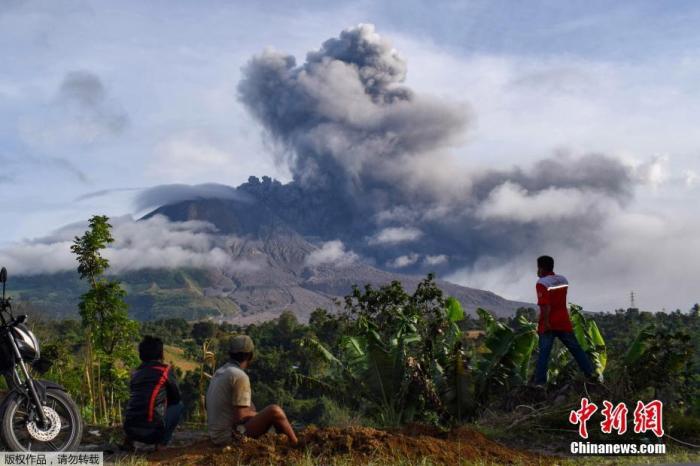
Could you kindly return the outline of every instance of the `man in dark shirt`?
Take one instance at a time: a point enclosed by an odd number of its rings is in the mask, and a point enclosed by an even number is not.
[[[124,427],[126,438],[125,445],[126,449],[133,448],[133,441],[138,441],[149,444],[162,445],[168,444],[183,412],[183,407],[176,379],[172,367],[163,363],[163,342],[157,337],[145,336],[139,345],[139,355],[142,363],[132,374],[130,385],[130,397],[126,409]]]
[[[538,327],[539,339],[539,353],[535,373],[535,384],[542,386],[546,383],[548,366],[551,351],[555,338],[559,338],[573,356],[577,363],[588,379],[592,381],[594,368],[590,360],[578,342],[574,334],[567,307],[567,300],[568,282],[565,277],[554,273],[554,259],[549,256],[542,256],[537,259],[537,274],[539,279],[536,285],[536,289],[540,311]]]

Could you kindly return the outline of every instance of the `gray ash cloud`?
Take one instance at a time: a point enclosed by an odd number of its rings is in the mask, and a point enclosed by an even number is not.
[[[455,165],[446,153],[469,129],[471,111],[460,94],[447,101],[416,93],[404,84],[408,64],[371,25],[360,25],[324,42],[319,50],[310,52],[301,65],[292,56],[269,50],[252,58],[245,67],[238,88],[240,100],[262,126],[266,135],[278,146],[293,175],[293,181],[284,185],[265,178],[262,183],[255,177],[237,189],[264,204],[301,233],[325,240],[342,240],[347,247],[382,266],[391,266],[417,271],[433,268],[443,272],[470,265],[483,256],[507,257],[530,247],[535,255],[552,244],[590,244],[597,239],[597,227],[613,207],[631,199],[634,180],[630,169],[614,158],[598,154],[574,157],[558,153],[529,167],[516,167],[472,173]]]
[[[380,189],[386,194],[391,194],[390,185],[396,183],[401,175],[396,168],[397,163],[410,164],[428,160],[462,133],[469,117],[462,107],[437,99],[418,96],[402,84],[406,74],[406,64],[396,51],[367,24],[342,32],[339,38],[327,40],[318,51],[308,53],[305,64],[297,66],[294,57],[271,51],[252,58],[243,71],[244,76],[238,87],[241,101],[263,125],[268,135],[285,149],[289,165],[296,181],[309,185],[337,187],[355,196],[361,196],[374,189]]]
[[[58,91],[59,102],[66,106],[76,120],[80,123],[90,127],[97,128],[106,133],[115,135],[123,132],[129,123],[128,115],[114,101],[110,100],[106,89],[100,77],[92,72],[80,70],[66,73]]]

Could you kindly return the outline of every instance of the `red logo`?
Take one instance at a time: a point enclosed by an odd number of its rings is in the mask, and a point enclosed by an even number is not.
[[[646,404],[639,400],[633,413],[634,433],[643,433],[650,431],[660,438],[664,435],[663,424],[663,403],[657,399]],[[605,400],[601,412],[604,418],[600,424],[602,433],[608,434],[615,430],[620,436],[627,431],[627,416],[629,412],[625,403],[621,402],[616,405],[609,401]],[[598,409],[597,405],[582,397],[580,409],[571,411],[569,415],[569,422],[578,426],[579,436],[587,440],[588,436],[587,423]]]
[[[612,430],[616,430],[619,436],[623,434],[627,431],[627,419],[628,409],[623,401],[613,408],[613,404],[607,400],[603,402],[604,408],[601,412],[605,419],[601,423],[601,428],[602,432],[607,434],[612,432]]]
[[[588,439],[587,422],[590,418],[599,408],[594,403],[590,403],[587,398],[581,398],[581,407],[579,410],[570,412],[569,419],[570,423],[579,425],[579,435],[583,438]]]
[[[662,419],[663,403],[657,399],[646,404],[641,401],[637,401],[637,406],[634,412],[634,433],[642,433],[650,430],[659,438],[663,436],[664,432],[662,424]]]

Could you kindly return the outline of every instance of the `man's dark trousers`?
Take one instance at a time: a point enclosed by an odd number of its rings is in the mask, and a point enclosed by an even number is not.
[[[165,426],[162,439],[160,444],[167,445],[170,441],[174,431],[178,424],[182,416],[184,410],[184,406],[182,402],[167,407],[164,419],[164,424]]]
[[[545,384],[547,380],[547,372],[549,360],[555,337],[560,339],[572,355],[585,375],[589,377],[593,374],[594,368],[590,360],[578,342],[573,332],[559,331],[548,331],[539,335],[539,356],[537,362],[535,373],[535,384]]]

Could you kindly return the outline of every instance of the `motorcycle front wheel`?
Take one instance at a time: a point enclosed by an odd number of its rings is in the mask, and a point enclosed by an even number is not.
[[[46,393],[46,401],[43,409],[48,421],[47,425],[40,425],[33,403],[26,397],[18,393],[6,402],[3,410],[0,428],[0,434],[8,451],[74,451],[81,441],[83,425],[79,410],[75,403],[67,393],[61,390],[49,388]]]

